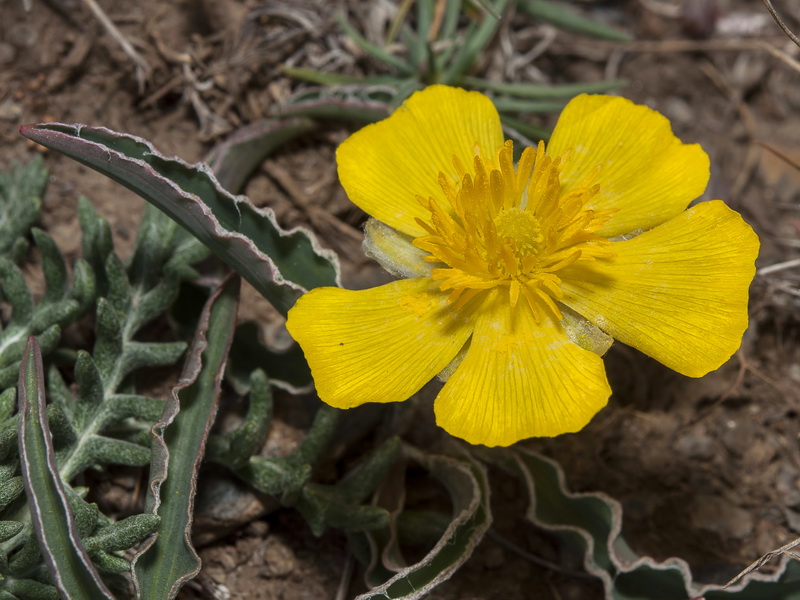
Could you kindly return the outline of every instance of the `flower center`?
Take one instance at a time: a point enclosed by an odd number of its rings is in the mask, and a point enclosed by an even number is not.
[[[443,173],[438,174],[445,202],[418,197],[419,202],[430,212],[430,218],[416,220],[429,234],[414,239],[414,245],[430,254],[424,260],[442,265],[432,270],[432,278],[440,282],[440,289],[452,291],[448,299],[459,309],[472,299],[490,289],[506,287],[511,307],[516,306],[520,296],[525,298],[537,319],[543,306],[549,308],[557,319],[562,319],[556,301],[563,297],[558,271],[580,260],[588,261],[614,256],[608,247],[610,241],[595,234],[611,216],[612,211],[587,208],[587,203],[599,192],[599,187],[592,184],[598,171],[587,174],[583,182],[562,195],[559,176],[566,157],[552,159],[544,154],[544,144],[524,150],[516,168],[513,162],[513,142],[507,141],[493,162],[476,154],[472,176],[454,156],[455,172],[464,173],[457,185]]]
[[[519,208],[512,208],[500,212],[494,220],[494,225],[497,232],[498,238],[513,246],[515,256],[521,260],[524,256],[539,254],[544,237],[541,232],[541,226],[538,218],[531,213]]]

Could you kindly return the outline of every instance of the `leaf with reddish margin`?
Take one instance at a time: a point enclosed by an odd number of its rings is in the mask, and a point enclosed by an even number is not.
[[[489,485],[485,467],[465,453],[459,459],[447,456],[428,454],[407,445],[403,447],[406,457],[422,466],[447,489],[453,504],[452,516],[438,542],[421,560],[411,566],[404,566],[397,542],[396,532],[393,525],[387,531],[365,533],[372,557],[369,573],[374,577],[382,573],[386,575],[394,573],[389,579],[365,593],[358,596],[355,600],[415,600],[428,595],[433,588],[449,578],[467,560],[492,523],[489,500]],[[399,506],[395,504],[389,508],[395,516],[401,512]]]
[[[494,455],[506,457],[499,463],[520,476],[528,492],[529,504],[526,516],[533,524],[546,530],[563,542],[567,547],[579,549],[583,553],[584,569],[602,581],[606,600],[647,600],[689,598],[713,600],[797,600],[800,596],[800,564],[785,558],[774,572],[767,574],[752,574],[726,590],[720,585],[701,584],[693,580],[689,565],[679,557],[660,561],[634,553],[622,536],[622,508],[618,502],[602,493],[574,493],[567,489],[563,472],[557,463],[519,445]]]
[[[20,127],[20,133],[38,143],[58,151],[104,174],[132,190],[163,211],[193,234],[249,282],[284,315],[293,306],[296,299],[308,290],[322,285],[339,285],[338,261],[333,253],[322,248],[312,233],[300,227],[285,231],[278,225],[273,210],[256,208],[244,197],[232,195],[221,186],[208,166],[201,164],[191,165],[177,158],[169,158],[162,155],[146,140],[100,127],[92,127],[76,124],[45,123]]]
[[[133,559],[133,577],[137,598],[156,600],[175,598],[181,586],[200,571],[200,560],[191,542],[191,529],[198,470],[203,457],[206,443],[217,409],[221,382],[235,326],[239,289],[239,277],[229,277],[210,297],[203,310],[193,344],[188,355],[181,378],[173,389],[162,417],[152,428],[153,442],[151,470],[146,506],[147,511],[162,517],[158,535],[150,540]]]
[[[317,123],[308,118],[298,117],[289,117],[281,119],[270,118],[255,122],[239,128],[214,148],[205,160],[213,170],[220,184],[226,189],[235,194],[240,192],[253,170],[270,154],[280,146],[297,137],[318,127]]]
[[[45,391],[41,352],[35,337],[29,337],[20,368],[19,391],[19,426],[18,433],[21,470],[31,516],[41,551],[47,564],[55,585],[63,597],[84,600],[113,600],[113,596],[104,584],[84,548],[79,536],[65,488],[60,478],[46,413]]]

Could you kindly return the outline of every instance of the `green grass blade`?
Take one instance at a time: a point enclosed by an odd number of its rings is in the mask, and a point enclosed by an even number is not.
[[[414,70],[412,66],[405,61],[389,53],[365,39],[353,26],[349,24],[343,16],[337,14],[336,18],[337,22],[348,36],[366,53],[379,61],[391,66],[403,75],[411,75]]]
[[[503,21],[492,14],[487,13],[484,17],[483,21],[472,34],[467,36],[464,44],[453,58],[440,82],[446,84],[459,84],[461,79],[474,64],[481,53],[493,38]],[[495,15],[503,15],[509,0],[498,0],[492,7]]]
[[[199,572],[200,560],[191,543],[191,530],[198,469],[203,457],[207,438],[217,410],[220,386],[234,330],[239,289],[239,278],[229,278],[211,297],[203,310],[195,339],[186,362],[182,376],[172,393],[162,419],[154,425],[153,456],[147,502],[148,511],[160,517],[161,523],[158,534],[133,560],[135,586],[138,598],[146,600],[163,600],[175,598],[181,586]]]
[[[537,114],[546,114],[560,111],[564,106],[565,102],[543,101],[508,98],[493,98],[493,101],[498,111],[504,113]]]
[[[337,284],[339,272],[335,254],[321,248],[312,233],[302,228],[284,230],[277,223],[272,209],[258,209],[241,197],[235,197],[222,188],[206,165],[190,165],[178,159],[165,157],[143,139],[102,128],[52,123],[22,127],[20,133],[39,143],[57,150],[121,183],[155,205],[183,226],[246,279],[284,315],[298,297],[313,287]]]
[[[482,91],[490,91],[520,98],[555,99],[567,99],[583,93],[595,94],[604,93],[628,86],[628,80],[612,80],[596,82],[583,82],[572,84],[555,84],[551,85],[495,82],[476,77],[463,76],[460,83]]]
[[[44,376],[40,349],[37,341],[32,336],[28,342],[20,369],[19,391],[20,413],[18,436],[21,468],[33,524],[42,553],[46,561],[54,582],[63,597],[82,600],[113,599],[91,562],[81,542],[64,486],[59,478],[55,455],[45,412],[45,397]]]
[[[633,40],[632,36],[582,16],[576,12],[563,2],[552,2],[544,0],[519,0],[518,6],[522,12],[534,18],[540,19],[558,27],[595,38],[621,42],[628,42]]]

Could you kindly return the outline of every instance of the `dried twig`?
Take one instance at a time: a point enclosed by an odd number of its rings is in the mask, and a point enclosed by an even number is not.
[[[723,586],[727,588],[733,585],[750,573],[762,567],[773,558],[780,555],[785,555],[796,560],[800,560],[800,555],[791,551],[800,544],[800,537],[778,549],[768,552],[750,565],[735,577]]]
[[[775,21],[794,44],[800,47],[800,40],[788,27],[782,19],[777,13],[772,4],[771,0],[762,0],[768,11]]]
[[[118,29],[97,3],[93,0],[83,0],[86,5],[108,33],[119,45],[125,53],[136,65],[136,76],[140,94],[144,91],[145,85],[150,75],[151,69],[146,59],[139,54],[131,44]]]
[[[777,272],[783,270],[795,268],[800,266],[800,259],[794,259],[766,266],[758,269],[757,274],[762,276]]]
[[[800,72],[800,62],[790,56],[785,52],[764,41],[761,45],[768,52],[795,70]]]

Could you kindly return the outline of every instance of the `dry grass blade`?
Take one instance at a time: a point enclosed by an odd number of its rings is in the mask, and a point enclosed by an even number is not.
[[[755,561],[726,584],[723,588],[727,588],[735,584],[747,575],[754,571],[759,569],[773,558],[780,555],[785,555],[795,560],[800,560],[800,555],[791,551],[800,544],[800,538],[798,538],[782,547],[767,553]]]
[[[781,28],[784,32],[794,44],[800,47],[800,40],[788,27],[782,19],[777,13],[772,5],[771,0],[762,0],[767,9],[772,17]]]

